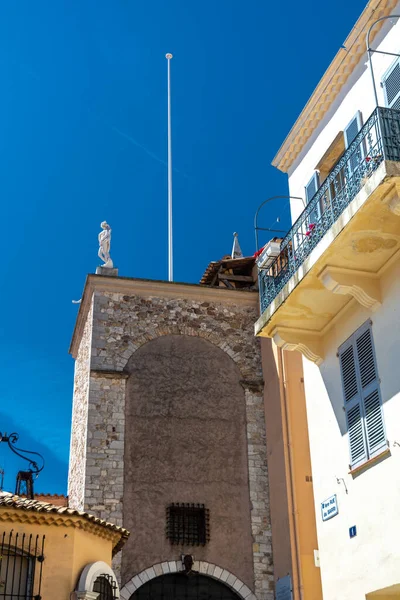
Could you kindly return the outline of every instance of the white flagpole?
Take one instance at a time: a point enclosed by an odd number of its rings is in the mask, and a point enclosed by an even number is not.
[[[173,282],[173,238],[172,215],[172,155],[171,132],[171,97],[170,74],[170,62],[174,55],[167,53],[166,56],[168,67],[168,280]]]

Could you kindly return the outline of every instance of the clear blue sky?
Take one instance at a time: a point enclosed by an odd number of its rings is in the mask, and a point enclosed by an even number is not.
[[[166,69],[165,52],[172,52],[174,187],[175,280],[197,282],[208,263],[231,251],[233,231],[237,231],[244,254],[254,254],[253,217],[258,204],[268,196],[287,193],[286,177],[269,164],[314,88],[364,7],[365,0],[336,0],[335,5],[310,0],[285,2],[224,0],[145,0],[55,0],[5,0],[0,7],[0,195],[2,200],[1,333],[0,353],[2,370],[0,431],[19,431],[21,446],[43,452],[48,462],[35,487],[38,492],[66,493],[66,484],[74,362],[67,352],[78,308],[70,300],[80,298],[86,274],[96,269],[98,224],[105,218],[113,228],[112,257],[122,276],[165,279],[167,274]],[[264,214],[263,226],[271,226],[281,215],[281,225],[288,227],[288,207],[285,201],[272,203]],[[0,444],[0,462],[7,470],[7,489],[13,489],[15,470],[25,465],[14,462],[5,444]]]

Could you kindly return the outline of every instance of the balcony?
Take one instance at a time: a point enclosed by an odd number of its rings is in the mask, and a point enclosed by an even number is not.
[[[280,244],[278,255],[259,270],[261,315],[255,326],[256,335],[272,337],[279,346],[289,350],[298,350],[319,365],[323,360],[323,337],[350,301],[355,301],[372,310],[378,308],[382,302],[379,282],[381,274],[393,262],[400,247],[400,111],[378,107],[371,115]]]

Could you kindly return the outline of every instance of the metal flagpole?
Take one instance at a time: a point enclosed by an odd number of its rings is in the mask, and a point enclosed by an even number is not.
[[[171,132],[171,98],[170,75],[170,62],[173,57],[172,53],[167,53],[166,56],[168,67],[168,280],[173,282],[173,238],[172,215],[172,155]]]

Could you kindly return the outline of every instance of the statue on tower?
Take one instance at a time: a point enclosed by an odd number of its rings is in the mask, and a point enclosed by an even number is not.
[[[98,255],[104,263],[101,267],[113,269],[113,262],[110,256],[111,233],[111,229],[107,222],[105,221],[101,223],[102,231],[98,234],[99,248]]]

